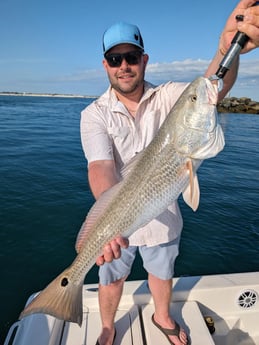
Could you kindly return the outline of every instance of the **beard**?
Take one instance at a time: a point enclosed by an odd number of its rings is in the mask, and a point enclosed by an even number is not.
[[[129,71],[124,73],[132,76],[132,81],[131,81],[127,83],[123,83],[123,79],[122,78],[120,82],[120,77],[116,76],[114,77],[110,75],[108,75],[111,86],[114,90],[123,95],[127,95],[135,92],[139,87],[143,85],[144,79],[144,70],[137,78],[133,78],[136,76]],[[123,76],[124,75],[121,75],[121,79]]]

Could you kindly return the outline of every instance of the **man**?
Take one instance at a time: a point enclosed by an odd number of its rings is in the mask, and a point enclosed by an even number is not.
[[[96,199],[105,191],[117,183],[120,179],[120,170],[135,154],[145,148],[153,138],[168,113],[187,85],[183,83],[168,83],[155,87],[144,80],[145,69],[148,61],[148,56],[144,51],[144,44],[138,27],[125,23],[117,23],[108,29],[103,35],[103,47],[104,57],[103,64],[110,82],[110,87],[102,96],[90,105],[82,112],[81,127],[82,144],[88,163],[88,176],[90,187]],[[96,263],[100,266],[99,275],[99,297],[100,311],[103,329],[96,344],[103,345],[112,345],[116,334],[114,323],[115,314],[121,297],[124,282],[129,273],[138,247],[143,260],[144,266],[148,273],[149,287],[154,300],[155,312],[152,318],[153,323],[166,335],[170,344],[179,345],[188,344],[188,338],[185,332],[171,317],[169,313],[169,306],[172,296],[172,279],[174,272],[174,263],[178,253],[178,249],[182,227],[182,217],[176,201],[160,216],[136,232],[127,240],[120,237],[115,239],[104,248],[103,255],[96,259]],[[205,76],[209,77],[215,73],[237,30],[244,32],[251,38],[241,53],[247,52],[259,46],[259,7],[251,7],[254,1],[248,0],[242,0],[229,18],[220,39],[218,50],[207,70]],[[219,101],[225,96],[235,82],[239,63],[238,57],[224,79],[224,86],[219,95]],[[238,22],[235,18],[237,14],[244,15],[244,22]]]

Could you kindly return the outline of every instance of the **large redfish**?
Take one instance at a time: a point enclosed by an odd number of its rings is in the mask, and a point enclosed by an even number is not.
[[[224,147],[224,138],[221,128],[217,123],[217,114],[216,107],[218,91],[207,78],[200,77],[194,81],[187,87],[170,112],[155,137],[145,150],[136,156],[123,173],[122,181],[103,194],[93,206],[83,224],[79,234],[77,248],[78,254],[73,263],[48,285],[21,313],[20,318],[35,313],[46,313],[67,321],[82,323],[82,287],[86,273],[90,270],[105,244],[120,234],[127,237],[163,212],[182,192],[185,201],[196,211],[199,203],[199,189],[196,171],[202,160],[216,155]]]

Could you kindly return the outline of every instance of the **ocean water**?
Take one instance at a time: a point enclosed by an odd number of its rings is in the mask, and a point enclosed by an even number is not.
[[[74,244],[77,233],[93,201],[87,181],[87,166],[81,147],[79,127],[81,110],[93,99],[0,96],[0,117],[1,121],[0,150],[0,204],[0,270],[1,274],[0,295],[1,306],[0,323],[0,343],[2,343],[8,329],[16,320],[30,294],[41,289],[73,260],[75,256]],[[215,158],[205,161],[199,171],[201,198],[199,209],[195,213],[180,200],[184,223],[180,254],[176,263],[176,276],[241,272],[259,270],[259,116],[240,114],[221,114],[219,118],[225,132],[226,144],[225,150]],[[141,260],[137,257],[130,279],[145,279],[146,274],[141,265]],[[86,277],[86,283],[98,282],[97,270],[95,266]]]

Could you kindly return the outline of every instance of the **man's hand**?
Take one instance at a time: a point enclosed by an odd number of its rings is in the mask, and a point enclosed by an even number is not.
[[[99,266],[103,265],[106,262],[110,262],[114,260],[114,259],[118,259],[121,255],[121,248],[127,248],[129,245],[129,240],[120,236],[116,238],[109,243],[105,245],[105,247],[103,249],[103,254],[96,259],[96,264]]]
[[[255,0],[241,0],[230,16],[222,33],[219,46],[220,52],[224,55],[230,47],[232,39],[238,30],[246,34],[250,38],[241,53],[246,53],[259,46],[259,5],[253,6],[255,4]],[[243,17],[243,21],[237,21],[236,16],[241,14]]]

